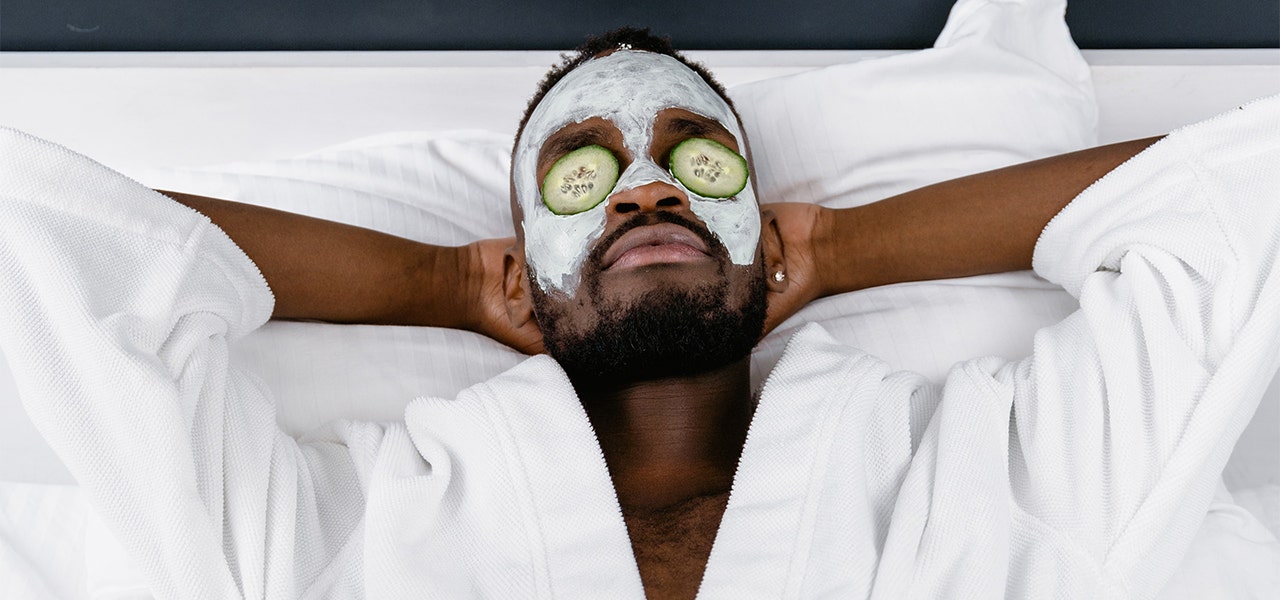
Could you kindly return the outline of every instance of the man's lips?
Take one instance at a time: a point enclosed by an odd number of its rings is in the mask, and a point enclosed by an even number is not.
[[[685,227],[669,223],[660,223],[636,228],[621,236],[605,253],[602,263],[606,270],[616,267],[627,268],[659,263],[684,262],[702,260],[709,257],[707,246],[701,238]]]

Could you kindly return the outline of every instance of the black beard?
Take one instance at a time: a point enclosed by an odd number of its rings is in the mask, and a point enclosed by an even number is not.
[[[656,213],[653,219],[627,224],[601,243],[588,259],[584,274],[586,290],[597,310],[598,322],[588,331],[578,331],[563,325],[561,313],[531,277],[532,300],[546,350],[556,359],[574,383],[615,385],[637,381],[688,376],[707,372],[730,364],[749,355],[762,333],[766,315],[766,286],[762,267],[753,272],[745,302],[736,310],[730,308],[729,283],[723,275],[728,253],[718,239],[692,221],[669,213]],[[653,222],[672,222],[686,227],[702,237],[713,255],[721,257],[721,274],[715,283],[690,290],[655,289],[630,302],[602,303],[598,280],[600,259],[612,242],[628,230]]]

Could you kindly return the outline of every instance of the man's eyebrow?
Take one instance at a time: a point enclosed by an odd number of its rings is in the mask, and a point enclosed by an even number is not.
[[[710,134],[719,134],[732,137],[731,133],[718,122],[708,119],[696,119],[685,117],[676,117],[667,122],[666,127],[672,132],[683,136],[698,137],[704,137]]]
[[[561,134],[555,134],[545,143],[538,160],[540,166],[549,160],[560,157],[568,153],[583,147],[599,143],[607,138],[609,133],[606,127],[601,125],[595,125]]]

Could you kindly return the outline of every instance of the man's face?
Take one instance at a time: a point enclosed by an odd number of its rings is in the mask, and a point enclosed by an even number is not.
[[[629,373],[640,376],[704,370],[746,355],[760,334],[764,312],[764,281],[759,263],[760,216],[751,183],[733,198],[707,199],[685,188],[667,169],[667,156],[678,143],[696,137],[712,139],[741,154],[746,154],[742,133],[730,108],[697,74],[673,58],[653,53],[623,50],[589,61],[568,74],[545,96],[531,116],[513,158],[513,186],[523,217],[523,244],[537,317],[548,349],[568,371],[606,376],[656,362],[677,361],[679,368]],[[603,202],[584,212],[566,216],[553,214],[542,202],[540,184],[556,160],[576,149],[595,144],[613,152],[622,172],[612,192]]]
[[[566,75],[542,100],[529,118],[513,158],[513,187],[523,215],[525,254],[536,283],[545,292],[574,296],[580,284],[580,273],[587,253],[606,231],[625,193],[647,185],[664,184],[683,197],[685,206],[726,246],[735,265],[753,263],[760,232],[759,209],[752,184],[730,199],[711,199],[692,193],[666,170],[667,154],[677,142],[692,137],[709,137],[745,155],[744,137],[730,107],[701,77],[674,58],[650,52],[621,50],[590,60]],[[541,202],[541,180],[556,159],[575,149],[595,143],[612,149],[623,170],[611,196],[590,210],[570,216],[555,215]]]

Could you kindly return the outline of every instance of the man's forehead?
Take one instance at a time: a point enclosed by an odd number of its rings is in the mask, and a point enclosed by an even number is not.
[[[658,112],[667,108],[682,108],[719,122],[736,137],[740,137],[735,117],[725,100],[694,71],[677,59],[661,54],[643,51],[619,50],[607,55],[589,60],[569,73],[550,90],[535,109],[526,132],[541,140],[568,124],[582,121],[591,117],[602,117],[625,129],[629,126],[643,126],[651,122]]]

